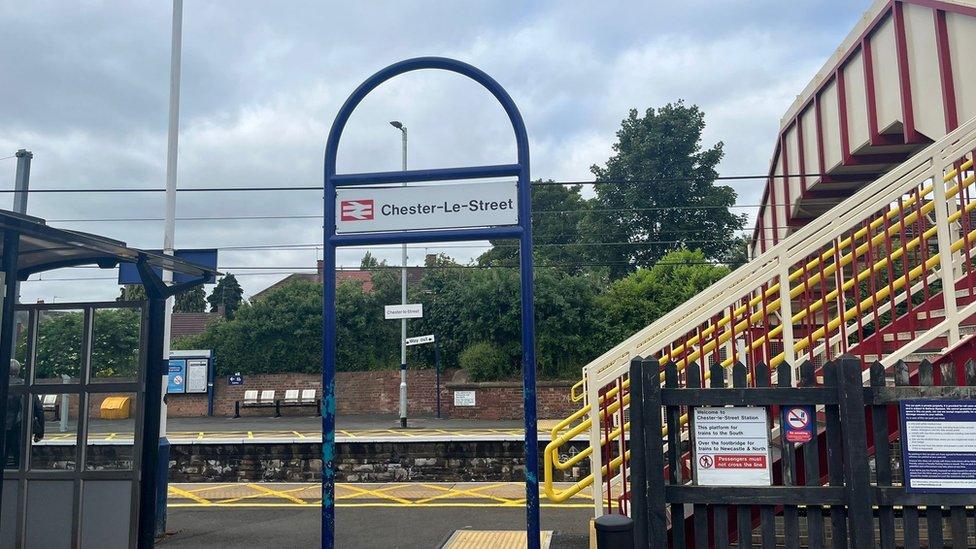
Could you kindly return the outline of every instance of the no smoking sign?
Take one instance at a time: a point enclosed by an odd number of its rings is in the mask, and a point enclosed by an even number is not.
[[[786,441],[794,443],[801,443],[808,442],[813,439],[815,423],[815,409],[811,406],[786,406],[782,408],[782,427]]]

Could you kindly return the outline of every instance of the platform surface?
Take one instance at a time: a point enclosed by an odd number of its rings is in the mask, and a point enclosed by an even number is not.
[[[523,508],[525,501],[525,484],[515,482],[485,482],[411,483],[336,483],[336,507],[398,507],[421,508],[454,507],[477,508]],[[172,508],[227,507],[245,507],[280,508],[317,506],[321,504],[321,483],[169,483],[168,506]],[[546,500],[544,493],[540,493],[540,505],[544,508],[593,509],[593,503],[588,491],[584,491],[564,502],[554,503]],[[573,483],[557,483],[557,488],[564,489]]]
[[[337,416],[336,442],[389,442],[393,441],[434,442],[473,441],[522,441],[524,433],[521,421],[505,420],[494,421],[423,418],[412,418],[406,429],[400,428],[398,418],[390,415],[359,415],[355,416]],[[168,418],[167,438],[173,444],[321,443],[321,417],[244,417],[240,418],[200,417],[196,418]],[[91,441],[95,444],[131,444],[133,433],[133,422],[92,419],[89,428]],[[67,432],[59,432],[58,421],[47,421],[45,430],[47,435],[40,444],[72,444],[76,441],[75,422],[69,422]],[[551,440],[550,430],[557,420],[542,420],[538,422],[539,441]]]

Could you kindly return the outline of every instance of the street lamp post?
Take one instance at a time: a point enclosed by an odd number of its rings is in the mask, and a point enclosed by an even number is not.
[[[401,428],[407,428],[407,357],[406,353],[407,319],[403,318],[401,322],[401,354],[399,399],[400,403],[399,407]],[[407,305],[407,246],[404,242],[402,246],[401,291],[401,304]],[[401,131],[402,137],[402,170],[407,171],[407,127],[397,120],[389,123],[395,128]],[[407,186],[404,181],[403,186]]]

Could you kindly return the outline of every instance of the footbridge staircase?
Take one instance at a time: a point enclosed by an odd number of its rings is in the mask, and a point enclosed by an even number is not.
[[[549,500],[560,502],[589,491],[596,516],[610,512],[628,512],[630,453],[628,447],[630,388],[628,372],[633,357],[657,358],[662,367],[671,361],[677,365],[681,384],[693,368],[703,380],[709,379],[711,366],[742,363],[752,370],[760,363],[774,368],[785,362],[796,367],[809,360],[822,376],[822,365],[843,353],[861,358],[867,382],[870,364],[878,362],[889,369],[901,361],[914,370],[920,362],[951,363],[961,371],[965,362],[976,357],[976,178],[973,164],[976,145],[976,117],[927,136],[892,137],[909,127],[902,123],[886,125],[893,153],[869,160],[891,162],[873,172],[861,167],[858,182],[846,177],[845,197],[764,243],[760,218],[754,259],[700,294],[628,338],[586,366],[572,396],[582,407],[552,428],[552,440],[544,454],[544,489]],[[929,9],[937,29],[948,3],[906,2],[876,2],[851,44],[856,48],[871,47],[869,25],[895,24],[908,5]],[[591,474],[567,488],[553,482],[557,472],[570,470],[588,459]],[[812,211],[802,192],[781,204],[793,213]],[[571,440],[588,436],[590,444],[583,452],[571,454],[564,450]],[[803,101],[798,100],[784,131],[795,131],[796,116],[804,116]],[[774,160],[772,175],[786,167],[780,160]],[[852,57],[841,51],[836,58],[848,63]],[[680,437],[687,437],[687,421],[684,417]],[[832,179],[822,176],[815,185],[830,184]],[[821,87],[810,85],[808,92],[819,95]],[[770,178],[770,185],[783,185],[780,179]],[[790,150],[790,142],[784,137],[783,150]],[[958,104],[953,100],[954,116],[959,116]],[[817,122],[818,133],[829,126]],[[816,98],[809,104],[821,109]]]

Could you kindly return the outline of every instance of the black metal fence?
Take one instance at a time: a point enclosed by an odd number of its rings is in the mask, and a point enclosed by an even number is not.
[[[897,404],[904,399],[972,399],[976,393],[976,365],[971,361],[958,370],[951,364],[936,367],[924,361],[915,368],[900,362],[887,371],[879,362],[871,365],[869,386],[862,384],[862,364],[859,358],[844,356],[819,369],[810,363],[801,363],[799,386],[793,387],[793,368],[785,363],[778,366],[773,387],[769,368],[761,364],[749,369],[739,363],[731,369],[731,384],[727,383],[725,369],[713,366],[705,388],[700,368],[692,364],[680,371],[674,363],[665,365],[663,388],[657,359],[635,359],[631,365],[631,471],[632,477],[631,514],[636,524],[635,547],[788,547],[844,547],[865,548],[976,547],[971,506],[976,505],[976,493],[909,493],[903,486]],[[694,438],[693,411],[696,407],[755,406],[767,409],[772,477],[770,486],[701,486],[694,481],[689,457]],[[799,444],[784,439],[779,408],[788,405],[815,405],[813,439]]]

